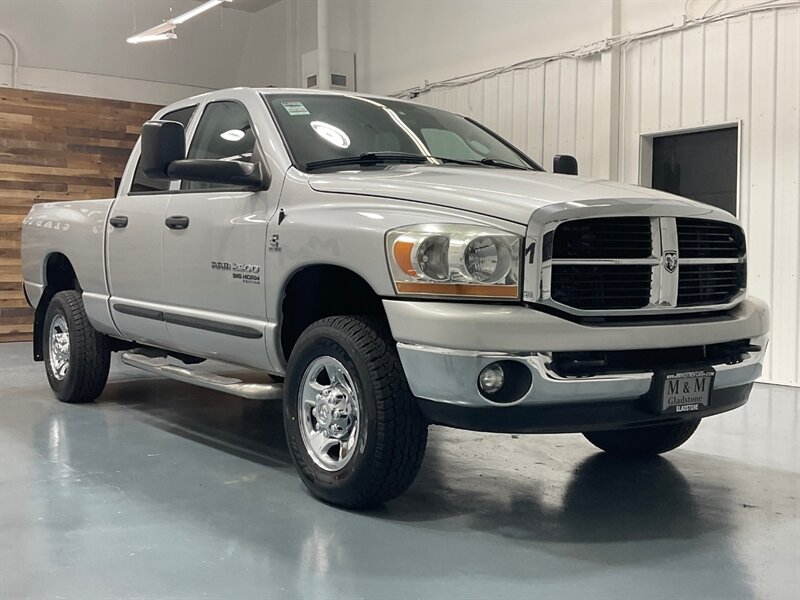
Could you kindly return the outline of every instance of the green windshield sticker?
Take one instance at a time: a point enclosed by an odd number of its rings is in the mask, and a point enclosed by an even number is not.
[[[293,116],[310,115],[309,111],[307,109],[302,102],[293,101],[295,102],[281,102],[282,105],[289,114]]]

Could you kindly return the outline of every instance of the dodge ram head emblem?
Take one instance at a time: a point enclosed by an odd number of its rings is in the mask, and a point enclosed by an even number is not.
[[[665,268],[668,273],[673,273],[677,269],[678,263],[678,259],[677,252],[670,251],[663,254],[663,264]]]

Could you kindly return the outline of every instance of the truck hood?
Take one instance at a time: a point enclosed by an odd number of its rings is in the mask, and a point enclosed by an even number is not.
[[[444,166],[401,165],[383,170],[367,171],[358,170],[309,175],[309,184],[315,191],[373,196],[414,201],[483,214],[526,225],[533,211],[541,207],[556,203],[609,199],[642,200],[651,202],[655,199],[668,200],[672,203],[699,208],[698,203],[681,197],[647,188],[608,181],[540,172],[505,169]]]

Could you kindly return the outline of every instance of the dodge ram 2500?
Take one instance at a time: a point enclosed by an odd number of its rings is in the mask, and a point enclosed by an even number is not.
[[[744,232],[732,215],[707,205],[650,189],[578,177],[573,158],[557,156],[553,175],[485,127],[464,116],[402,100],[354,94],[273,89],[230,89],[193,97],[164,108],[145,124],[114,199],[37,204],[23,222],[24,291],[35,310],[34,359],[43,361],[54,394],[65,403],[97,399],[105,386],[112,352],[120,352],[124,364],[250,399],[282,399],[288,445],[301,479],[318,498],[341,506],[362,507],[392,499],[407,489],[421,465],[430,423],[490,432],[581,432],[598,448],[625,456],[666,452],[687,441],[703,418],[742,406],[761,371],[769,327],[768,306],[746,293],[746,248]],[[233,378],[196,366],[212,358],[273,376],[267,383]]]

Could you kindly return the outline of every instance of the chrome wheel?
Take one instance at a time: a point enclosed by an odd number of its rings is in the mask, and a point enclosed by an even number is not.
[[[70,341],[67,323],[63,315],[57,314],[53,319],[50,326],[49,337],[49,361],[52,374],[59,381],[65,378],[69,367],[70,359]]]
[[[346,466],[355,453],[359,434],[359,400],[353,380],[345,367],[335,357],[323,356],[315,359],[308,367],[303,375],[298,398],[298,415],[300,422],[300,430],[304,446],[315,463],[322,469],[332,472],[339,470]]]

